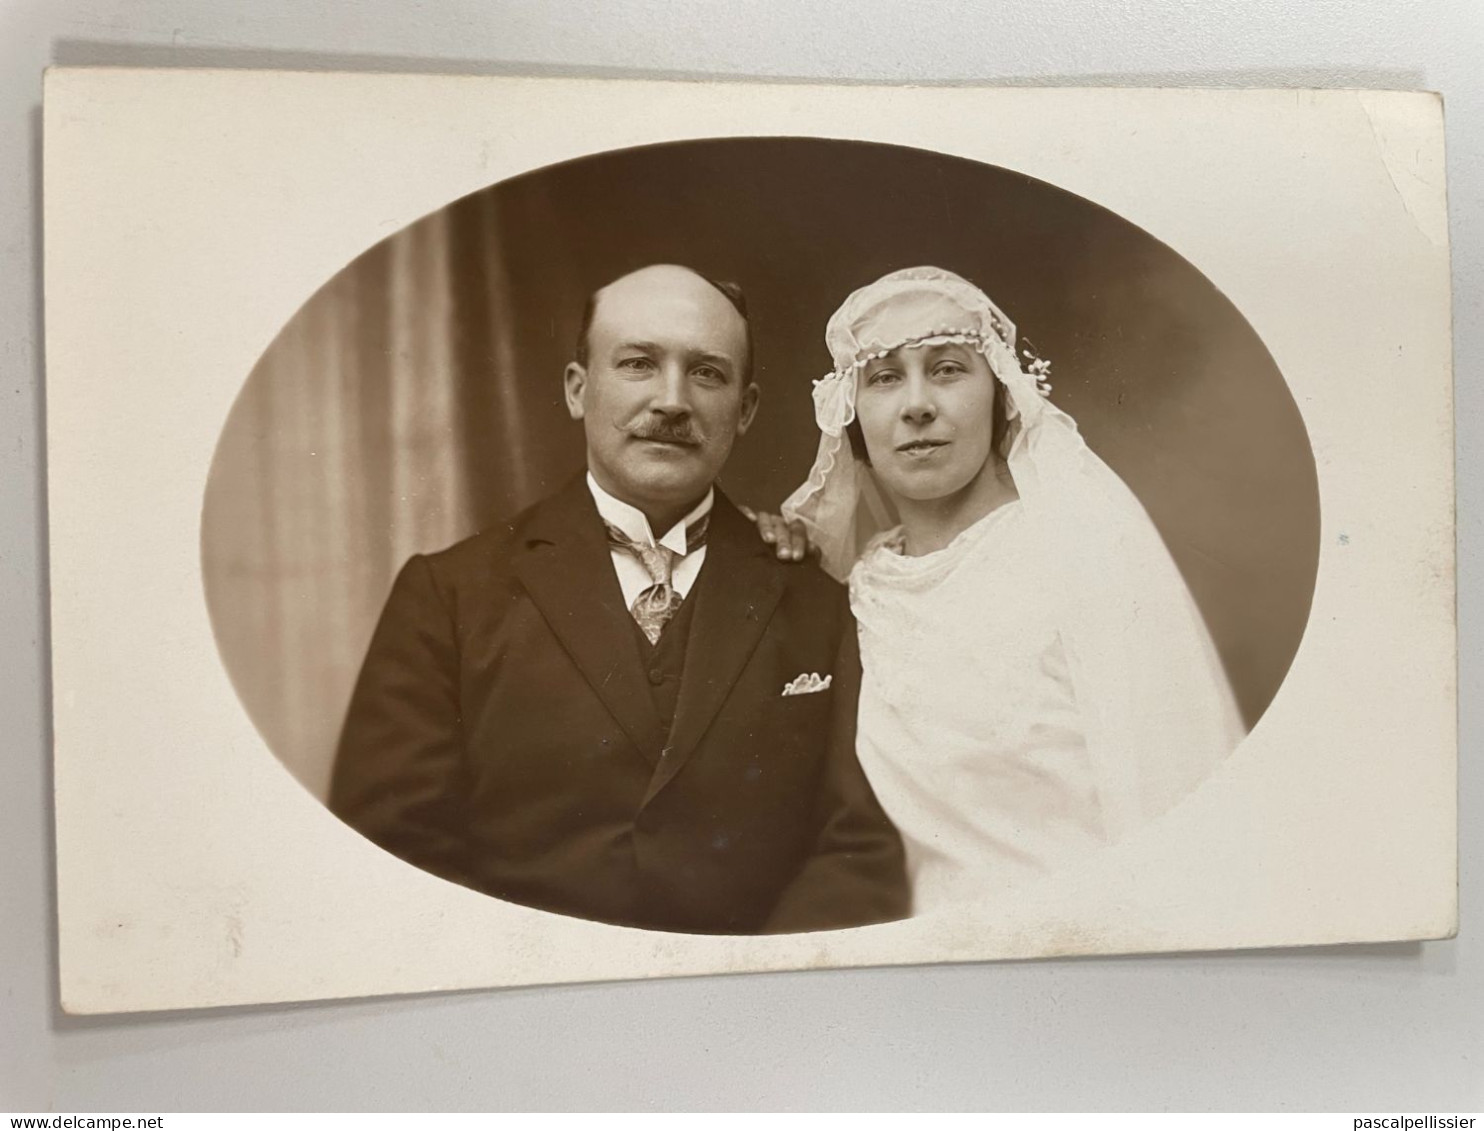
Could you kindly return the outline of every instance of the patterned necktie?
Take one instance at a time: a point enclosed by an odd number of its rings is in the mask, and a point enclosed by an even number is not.
[[[682,555],[664,546],[638,542],[614,525],[605,522],[610,548],[630,554],[644,566],[653,583],[635,598],[630,612],[652,646],[657,642],[665,626],[677,612],[684,598],[671,583],[675,563],[704,544],[710,516],[708,512],[686,528],[687,555]]]

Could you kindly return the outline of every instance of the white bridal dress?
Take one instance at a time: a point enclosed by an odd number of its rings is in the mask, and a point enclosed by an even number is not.
[[[831,574],[848,581],[859,628],[863,673],[858,736],[859,759],[884,808],[904,836],[913,877],[915,913],[984,898],[1044,873],[1092,848],[1122,839],[1187,795],[1236,746],[1244,732],[1228,680],[1199,610],[1157,529],[1132,491],[1083,441],[1072,418],[1047,400],[1044,361],[1022,369],[1015,352],[1015,327],[981,290],[937,267],[895,272],[851,295],[826,328],[835,370],[814,385],[821,443],[810,477],[782,506],[785,516],[803,522]],[[1011,437],[1006,461],[1020,498],[986,515],[941,551],[914,558],[902,554],[891,516],[868,468],[855,459],[844,431],[853,418],[857,378],[866,361],[903,345],[962,342],[981,352],[1007,393]]]
[[[1108,842],[1108,829],[1058,624],[1055,595],[1039,583],[1044,563],[1019,501],[1002,506],[969,528],[944,550],[919,557],[902,556],[888,535],[861,558],[850,577],[852,607],[858,620],[863,670],[857,753],[881,803],[903,836],[917,910],[985,897],[997,889],[1031,880],[1080,853]]]

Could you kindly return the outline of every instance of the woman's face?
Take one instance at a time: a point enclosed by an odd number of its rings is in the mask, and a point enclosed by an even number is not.
[[[884,488],[899,498],[924,501],[949,497],[969,486],[985,469],[991,456],[994,425],[995,379],[986,359],[969,345],[951,344],[903,347],[867,363],[860,372],[855,412],[875,476]]]

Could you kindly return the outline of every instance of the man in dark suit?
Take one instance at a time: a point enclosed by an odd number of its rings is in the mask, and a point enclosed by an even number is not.
[[[843,590],[812,563],[783,563],[714,484],[736,438],[750,428],[760,395],[750,375],[752,345],[741,293],[681,267],[654,265],[623,277],[594,294],[565,384],[568,411],[585,426],[588,472],[503,526],[407,564],[393,587],[353,694],[334,771],[330,807],[365,835],[412,864],[502,899],[576,916],[653,929],[735,934],[848,927],[898,918],[908,907],[902,846],[855,761],[854,720],[859,674],[854,627]]]

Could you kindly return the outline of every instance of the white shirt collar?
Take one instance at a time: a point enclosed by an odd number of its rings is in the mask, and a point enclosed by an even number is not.
[[[686,535],[686,527],[711,511],[714,501],[714,488],[709,489],[701,502],[658,539],[653,536],[648,519],[641,510],[613,496],[604,490],[589,470],[586,481],[601,517],[637,542],[648,545],[661,545],[681,555],[689,553]]]

